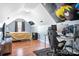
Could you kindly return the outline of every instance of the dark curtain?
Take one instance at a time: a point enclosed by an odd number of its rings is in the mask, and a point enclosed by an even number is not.
[[[22,31],[25,31],[25,22],[22,22]]]
[[[5,24],[4,22],[2,29],[3,34],[3,38],[2,38],[4,41],[5,33]]]
[[[19,31],[18,30],[17,25],[17,21],[15,21],[15,32]]]

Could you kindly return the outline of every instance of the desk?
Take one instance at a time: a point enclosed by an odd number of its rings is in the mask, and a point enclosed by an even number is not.
[[[64,40],[65,41],[66,41],[66,37],[64,36],[59,36],[61,37],[57,37],[57,40],[60,42]]]
[[[79,39],[76,41],[75,42],[73,37],[66,37],[67,41],[66,39],[66,45],[65,43],[64,49],[65,49],[69,52],[73,54],[79,54]]]
[[[74,38],[70,36],[68,36],[66,37],[61,35],[60,37],[57,37],[58,41],[60,42],[64,40],[66,41],[65,45],[63,49],[65,49],[69,52],[75,54],[79,54],[79,39],[76,39],[78,40],[74,42]],[[69,46],[71,47],[68,47]]]

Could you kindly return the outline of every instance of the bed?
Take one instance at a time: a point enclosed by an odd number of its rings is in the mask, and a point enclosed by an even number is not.
[[[10,32],[10,34],[12,37],[13,38],[12,41],[23,40],[32,40],[32,34],[31,33],[23,32]]]

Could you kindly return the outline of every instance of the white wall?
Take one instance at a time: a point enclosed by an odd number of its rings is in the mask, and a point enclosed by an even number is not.
[[[24,19],[16,19],[16,20],[7,25],[8,29],[7,31],[10,32],[15,32],[15,21],[24,21]],[[25,32],[27,32],[31,33],[31,25],[29,23],[25,22]]]
[[[44,25],[42,26],[38,26],[34,28],[36,29],[33,28],[36,33],[37,31],[38,35],[38,39],[44,43],[45,43],[45,38],[47,43],[49,42],[48,39],[47,32],[48,34],[48,27],[50,27],[50,25]]]

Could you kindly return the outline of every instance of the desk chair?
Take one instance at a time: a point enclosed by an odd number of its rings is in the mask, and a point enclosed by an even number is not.
[[[66,42],[67,41],[63,41],[59,42],[58,43],[57,36],[59,36],[56,31],[55,29],[54,31],[55,27],[54,28],[52,31],[52,27],[49,27],[48,30],[48,37],[51,49],[51,51],[46,54],[53,53],[53,55],[57,55],[57,53],[61,51],[63,48]]]

